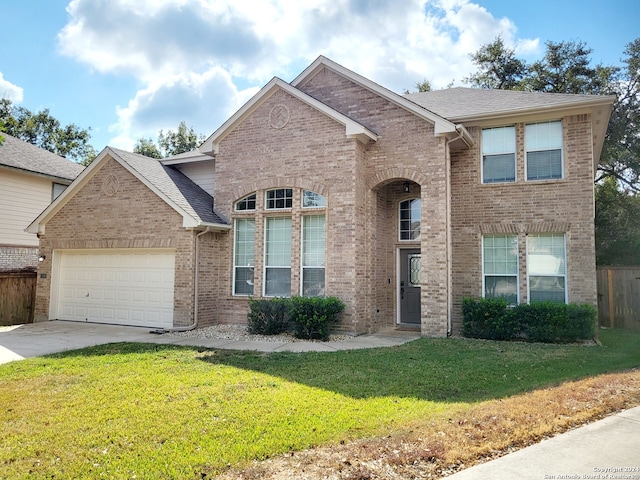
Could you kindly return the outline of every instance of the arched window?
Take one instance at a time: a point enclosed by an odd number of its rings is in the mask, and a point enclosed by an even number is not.
[[[305,296],[323,296],[325,291],[325,272],[326,228],[325,218],[326,198],[322,195],[309,190],[288,187],[257,191],[238,200],[234,205],[238,216],[234,220],[234,246],[233,295],[288,296],[292,293]],[[292,285],[292,268],[295,265],[300,267],[300,286]],[[262,264],[262,268],[254,269],[255,253],[261,249],[263,257],[257,261]],[[259,206],[256,201],[257,195],[264,195],[264,203]],[[262,285],[262,291],[254,291],[254,281]]]
[[[237,211],[251,211],[255,210],[256,206],[256,194],[254,193],[247,196],[236,202],[235,209]]]

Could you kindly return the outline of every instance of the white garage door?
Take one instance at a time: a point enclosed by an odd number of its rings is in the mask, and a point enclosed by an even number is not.
[[[164,328],[173,327],[175,255],[173,251],[163,250],[83,250],[54,252],[54,263],[52,295],[52,318],[77,321]]]

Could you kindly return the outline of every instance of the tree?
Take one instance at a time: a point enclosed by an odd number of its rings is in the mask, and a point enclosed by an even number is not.
[[[158,159],[162,158],[162,155],[157,147],[151,138],[139,138],[136,143],[134,147],[133,152],[139,154],[149,157]]]
[[[163,158],[195,150],[205,139],[204,135],[195,133],[193,127],[187,128],[186,123],[183,121],[179,124],[177,132],[170,130],[165,134],[161,129],[158,136],[158,146],[149,138],[139,138],[134,148],[134,152],[154,158]]]
[[[606,93],[615,67],[590,66],[592,49],[588,48],[584,42],[554,42],[548,41],[546,45],[546,52],[542,60],[538,60],[531,65],[521,84],[523,89],[532,91],[554,93],[593,94]]]
[[[614,177],[609,177],[596,186],[596,212],[595,223],[596,263],[603,265],[614,265],[619,264],[640,265],[640,196],[620,190]]]
[[[613,177],[626,189],[636,193],[640,193],[640,37],[626,45],[624,52],[626,56],[623,60],[624,66],[613,79],[613,90],[617,96],[609,124],[599,167],[597,181],[600,181],[607,177]]]
[[[640,38],[628,43],[624,51],[623,67],[598,65],[592,67],[590,57],[592,50],[582,42],[546,42],[546,52],[544,57],[521,71],[511,66],[521,64],[503,44],[499,36],[493,43],[484,46],[471,56],[479,70],[466,80],[474,86],[482,88],[502,88],[557,93],[592,94],[612,94],[616,96],[596,176],[596,257],[599,264],[640,264]]]
[[[493,42],[483,46],[476,52],[469,56],[478,67],[478,71],[462,80],[476,88],[495,89],[522,89],[521,82],[528,72],[528,68],[525,62],[516,58],[514,50],[506,47],[501,37],[499,35]]]
[[[0,99],[0,130],[15,137],[73,161],[87,165],[96,155],[95,149],[89,144],[90,136],[89,129],[82,129],[75,124],[61,125],[59,121],[51,115],[48,109],[35,113],[23,107],[14,107],[9,99]]]

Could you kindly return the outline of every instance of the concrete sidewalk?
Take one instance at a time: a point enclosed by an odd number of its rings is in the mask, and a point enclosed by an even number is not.
[[[487,463],[478,465],[446,477],[447,480],[552,480],[567,479],[630,480],[640,480],[640,407],[636,407],[554,437]]]
[[[133,327],[62,321],[49,321],[38,323],[6,327],[0,327],[0,364],[21,359],[115,342],[135,342],[184,345],[237,350],[252,350],[266,352],[285,351],[294,352],[317,351],[331,351],[396,346],[420,338],[419,332],[387,331],[369,335],[349,337],[343,341],[335,342],[304,341],[290,342],[235,340],[150,334],[151,328]]]

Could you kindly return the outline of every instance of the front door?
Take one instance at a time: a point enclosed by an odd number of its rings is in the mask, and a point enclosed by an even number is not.
[[[400,253],[399,292],[400,314],[400,324],[412,324],[419,325],[421,322],[421,290],[420,286],[421,278],[421,260],[420,249],[403,249],[399,251]]]

